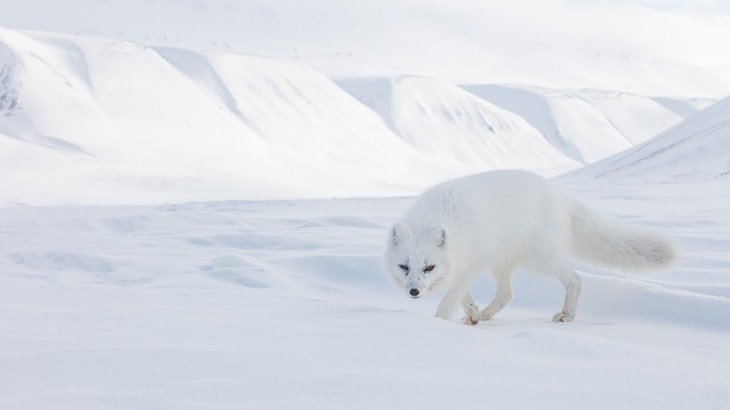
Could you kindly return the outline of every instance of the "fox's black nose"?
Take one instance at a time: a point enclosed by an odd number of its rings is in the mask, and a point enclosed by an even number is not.
[[[410,290],[410,295],[413,297],[418,297],[420,292],[419,291],[419,290],[414,288]]]

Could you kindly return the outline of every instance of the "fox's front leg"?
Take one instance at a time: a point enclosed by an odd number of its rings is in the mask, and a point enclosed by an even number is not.
[[[464,323],[467,325],[476,325],[481,318],[481,314],[478,307],[474,301],[470,292],[467,292],[462,301],[462,306],[465,314]]]
[[[458,305],[458,303],[454,297],[450,298],[446,295],[440,302],[436,312],[435,317],[446,320],[449,320],[451,316],[452,316]]]
[[[459,304],[463,302],[465,297],[468,292],[469,286],[466,284],[452,284],[448,289],[444,297],[439,304],[435,316],[445,320],[449,320],[459,305]],[[468,299],[471,299],[470,294]]]

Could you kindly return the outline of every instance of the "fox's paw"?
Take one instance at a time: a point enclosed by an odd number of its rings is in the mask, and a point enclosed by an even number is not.
[[[465,310],[465,314],[464,323],[467,325],[477,325],[481,318],[481,315],[478,306],[472,304]]]
[[[564,312],[561,311],[554,315],[552,321],[555,322],[567,322],[572,321],[574,317],[574,313],[570,313]]]

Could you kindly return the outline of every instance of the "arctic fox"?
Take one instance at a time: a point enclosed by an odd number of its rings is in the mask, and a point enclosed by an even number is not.
[[[598,265],[628,270],[650,270],[671,266],[679,256],[673,239],[655,231],[627,225],[601,215],[553,187],[543,178],[526,171],[502,170],[481,173],[445,182],[426,190],[405,215],[401,223],[395,223],[389,232],[385,261],[387,271],[414,299],[445,283],[448,288],[436,311],[436,318],[449,319],[460,303],[464,310],[466,324],[473,324],[492,318],[512,298],[511,273],[517,265],[557,278],[564,285],[566,292],[562,310],[553,316],[553,322],[568,322],[574,318],[581,288],[580,276],[570,266],[570,256]],[[479,274],[488,269],[496,281],[496,292],[490,304],[481,311],[472,299],[470,288]]]

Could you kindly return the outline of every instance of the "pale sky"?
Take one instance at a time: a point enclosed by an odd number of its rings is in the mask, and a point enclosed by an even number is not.
[[[392,23],[394,19],[429,16],[434,27],[460,31],[477,38],[503,39],[506,46],[516,42],[529,42],[607,54],[621,54],[650,61],[664,61],[730,71],[730,53],[726,50],[730,41],[730,0],[379,0],[48,0],[0,0],[0,24],[13,28],[57,31],[117,37],[143,42],[148,38],[182,38],[183,44],[198,44],[227,41],[230,45],[249,39],[257,41],[271,40],[294,47],[315,43],[324,50],[342,47],[341,42],[372,41],[374,50],[382,47],[378,24]],[[270,13],[278,15],[274,25],[262,20]],[[307,23],[311,16],[319,17],[316,24]],[[372,23],[366,27],[352,23],[363,22]],[[298,13],[308,17],[297,20]],[[199,17],[208,15],[208,22]],[[291,23],[301,27],[290,28]]]

